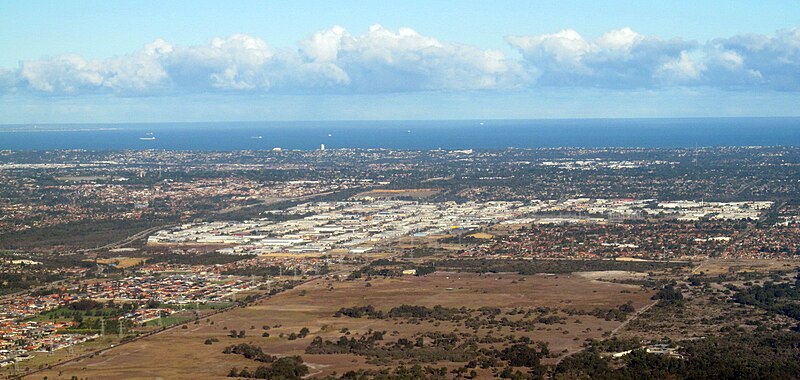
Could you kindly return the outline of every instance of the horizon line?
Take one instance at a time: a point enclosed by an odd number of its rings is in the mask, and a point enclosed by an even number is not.
[[[568,118],[564,117],[544,118],[476,118],[452,119],[333,119],[329,120],[323,119],[313,119],[295,120],[291,119],[279,120],[220,120],[198,121],[138,121],[126,122],[122,121],[104,122],[64,122],[60,123],[46,122],[39,123],[35,122],[23,123],[0,123],[0,126],[25,126],[48,125],[136,125],[159,124],[193,124],[204,123],[213,124],[236,123],[315,123],[374,122],[447,122],[470,121],[482,122],[495,121],[576,121],[623,120],[679,120],[740,119],[800,119],[800,114],[791,116],[680,116],[658,117],[584,117]]]

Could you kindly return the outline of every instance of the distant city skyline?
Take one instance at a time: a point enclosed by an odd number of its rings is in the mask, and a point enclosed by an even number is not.
[[[415,1],[389,4],[354,1],[337,4],[319,1],[275,2],[100,2],[11,1],[0,4],[0,20],[6,27],[0,41],[0,123],[76,123],[190,121],[605,118],[756,116],[799,116],[800,97],[800,7],[789,1],[745,2],[713,1],[697,4],[686,2],[542,2],[510,1],[499,4],[471,1],[450,4]]]

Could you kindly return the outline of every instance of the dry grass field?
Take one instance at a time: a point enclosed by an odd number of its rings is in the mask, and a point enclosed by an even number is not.
[[[785,272],[784,277],[789,279],[800,265],[799,260],[764,259],[710,259],[694,268],[692,274],[702,282],[692,286],[687,279],[678,279],[684,299],[679,307],[653,307],[623,329],[618,336],[648,339],[659,339],[666,336],[674,340],[693,339],[717,335],[726,329],[739,329],[753,330],[760,326],[781,326],[785,328],[796,325],[796,320],[776,313],[770,313],[761,308],[732,301],[732,296],[737,293],[731,289],[747,288],[746,282],[761,285],[774,280],[772,273]],[[709,279],[713,281],[703,284],[702,279]],[[718,281],[721,275],[725,281]]]
[[[696,273],[702,272],[707,275],[716,275],[729,273],[750,272],[766,272],[776,270],[785,270],[800,267],[800,261],[794,260],[766,259],[750,259],[746,260],[736,259],[713,259],[705,262],[693,271]]]
[[[480,233],[476,233],[469,235],[468,236],[473,238],[487,240],[491,239],[495,236],[487,233],[479,232]]]
[[[62,366],[47,372],[31,375],[30,379],[68,379],[74,375],[79,378],[104,379],[224,379],[231,367],[256,367],[258,363],[238,355],[221,353],[227,345],[249,343],[262,347],[265,353],[278,356],[301,355],[310,368],[312,376],[322,376],[360,368],[377,368],[366,357],[353,355],[310,355],[303,352],[316,335],[335,342],[346,328],[351,336],[361,336],[370,330],[387,331],[385,340],[390,341],[404,337],[411,338],[415,333],[437,331],[448,333],[455,331],[469,332],[481,336],[527,336],[534,340],[548,342],[551,352],[574,351],[587,339],[600,337],[622,323],[615,320],[608,321],[587,315],[567,316],[563,323],[539,324],[531,331],[512,330],[506,327],[482,327],[478,331],[450,321],[334,317],[335,312],[343,307],[372,305],[383,312],[403,304],[432,307],[436,305],[458,308],[500,307],[505,311],[515,308],[572,308],[588,311],[597,308],[614,308],[629,301],[637,309],[649,304],[651,295],[634,286],[601,282],[576,275],[564,276],[497,274],[488,275],[447,273],[437,273],[425,277],[373,278],[368,283],[364,279],[345,281],[319,279],[245,308],[240,308],[201,320],[199,324],[188,324],[186,329],[178,328],[112,349],[94,357]],[[304,326],[311,331],[304,339],[288,340],[287,335],[300,331]],[[228,337],[230,330],[246,330],[243,338]],[[453,367],[464,364],[438,362],[433,365]],[[269,337],[262,337],[264,325],[270,326]],[[203,342],[211,337],[220,341],[209,345]]]
[[[118,258],[97,259],[96,262],[103,264],[109,265],[114,264],[118,268],[127,268],[139,265],[145,262],[147,258],[133,257],[116,257]]]

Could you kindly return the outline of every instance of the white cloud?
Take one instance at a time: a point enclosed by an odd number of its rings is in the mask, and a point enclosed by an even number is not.
[[[551,34],[506,37],[507,43],[521,53],[522,59],[510,59],[500,51],[439,40],[408,28],[392,30],[374,24],[366,33],[352,34],[340,25],[314,33],[290,49],[274,48],[258,37],[238,34],[194,46],[178,46],[159,39],[130,54],[91,61],[73,53],[23,63],[15,70],[0,70],[0,93],[26,93],[50,95],[70,95],[109,93],[125,96],[220,92],[327,93],[359,93],[431,91],[496,90],[535,87],[636,88],[646,89],[679,86],[706,86],[724,89],[776,89],[790,91],[800,91],[800,29],[784,30],[771,35],[742,35],[701,44],[680,39],[664,39],[640,34],[627,27],[610,31],[594,39],[587,39],[575,30],[567,29]]]
[[[172,46],[163,40],[157,40],[145,46],[143,50],[129,56],[111,58],[98,66],[104,67],[102,86],[120,92],[132,91],[145,92],[160,88],[168,84],[168,76],[160,60],[172,53]]]
[[[665,79],[669,82],[675,83],[688,82],[690,83],[701,78],[701,74],[706,70],[705,64],[692,59],[686,51],[682,51],[679,58],[665,63],[659,68],[657,70],[655,74]]]
[[[35,93],[62,95],[109,91],[123,95],[155,94],[177,92],[232,91],[236,92],[259,91],[296,92],[310,91],[357,92],[392,92],[396,91],[493,89],[519,86],[525,82],[526,74],[519,63],[507,60],[501,52],[457,44],[445,43],[407,28],[393,31],[374,24],[365,35],[353,35],[340,26],[320,31],[300,42],[297,50],[283,50],[270,47],[263,39],[243,34],[236,34],[226,38],[214,38],[206,44],[197,46],[174,46],[160,39],[131,54],[102,60],[88,61],[77,55],[64,55],[49,59],[24,62],[18,74],[26,89]]]
[[[788,30],[780,30],[773,36],[756,35],[752,34],[735,36],[727,39],[718,39],[710,42],[708,48],[709,64],[714,70],[711,80],[721,86],[757,86],[781,90],[796,91],[800,90],[800,27]]]
[[[68,93],[75,93],[82,89],[101,86],[104,78],[100,72],[100,65],[96,62],[88,62],[78,55],[70,54],[56,57],[52,59],[28,62],[22,64],[20,75],[33,89],[47,93],[61,92]]]
[[[155,94],[185,91],[226,91],[267,90],[275,86],[296,87],[314,87],[321,84],[343,82],[342,73],[327,65],[299,60],[297,54],[273,50],[263,40],[250,36],[238,34],[224,39],[217,37],[205,45],[185,47],[174,46],[160,39],[131,54],[102,60],[88,61],[78,55],[70,54],[42,60],[23,62],[17,76],[27,89],[36,93],[63,95],[109,91],[123,95]]]
[[[341,44],[343,39],[351,39],[350,34],[343,27],[335,26],[333,28],[316,32],[312,36],[305,40],[300,42],[300,50],[309,58],[316,62],[331,62],[337,59]]]
[[[548,68],[566,67],[581,73],[587,73],[591,70],[583,64],[584,56],[591,53],[596,48],[584,39],[576,30],[567,29],[556,33],[533,36],[510,36],[505,39],[509,44],[518,49],[526,60],[539,63],[539,65]]]
[[[681,40],[664,40],[657,38],[644,36],[628,28],[609,31],[595,40],[588,40],[573,30],[564,30],[558,33],[532,36],[512,36],[506,37],[507,42],[521,53],[527,66],[540,72],[538,83],[542,85],[553,86],[622,87],[650,87],[660,83],[659,71],[672,62],[680,61],[683,53],[694,48],[697,44]]]
[[[678,39],[668,40],[642,35],[628,28],[610,31],[593,40],[588,40],[573,30],[564,30],[558,33],[529,36],[511,36],[506,38],[507,42],[521,53],[526,67],[538,71],[537,84],[541,86],[566,86],[616,88],[647,88],[677,86],[706,86],[733,90],[762,89],[800,91],[800,28],[779,31],[771,36],[749,34],[714,40],[702,45],[695,42]]]
[[[345,73],[350,90],[365,92],[431,90],[458,90],[491,89],[513,87],[526,81],[526,74],[518,63],[507,60],[502,52],[482,49],[470,46],[443,42],[420,34],[410,28],[401,28],[396,32],[377,25],[372,25],[367,33],[355,36],[340,27],[320,31],[300,43],[302,54],[311,61],[330,63]]]
[[[271,62],[275,55],[272,49],[263,40],[243,34],[236,34],[224,39],[220,38],[214,38],[206,45],[191,47],[179,47],[174,49],[165,61],[171,76],[178,84],[187,87],[208,87],[225,90],[250,90],[258,88],[269,88],[271,84],[267,70],[263,70],[264,66]]]
[[[597,39],[596,44],[600,47],[608,51],[615,51],[628,53],[634,45],[644,40],[644,36],[627,27],[621,29],[609,31]]]

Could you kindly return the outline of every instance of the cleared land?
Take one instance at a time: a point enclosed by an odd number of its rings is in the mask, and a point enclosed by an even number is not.
[[[651,293],[642,291],[637,286],[593,281],[577,275],[542,275],[437,273],[425,277],[375,278],[368,280],[341,281],[330,279],[319,279],[250,306],[232,310],[192,324],[112,349],[94,357],[65,365],[44,373],[38,373],[29,378],[67,379],[74,375],[80,378],[171,379],[223,379],[231,368],[256,367],[260,364],[237,355],[221,353],[226,346],[242,343],[250,343],[262,347],[265,353],[278,356],[301,355],[311,369],[311,375],[321,376],[361,368],[378,368],[374,360],[368,363],[369,357],[351,354],[312,355],[304,352],[314,337],[335,341],[342,336],[359,337],[373,331],[387,331],[385,340],[390,342],[424,332],[461,332],[481,336],[527,336],[534,340],[547,342],[553,355],[548,361],[552,362],[565,350],[572,352],[578,349],[586,339],[599,338],[620,325],[621,321],[601,319],[584,313],[597,309],[613,309],[629,301],[636,310],[650,303]],[[387,311],[402,304],[432,307],[439,305],[446,307],[476,309],[483,307],[501,308],[503,313],[498,319],[513,309],[551,308],[547,315],[561,317],[560,323],[536,323],[532,329],[524,330],[501,326],[466,327],[462,322],[421,318],[356,318],[333,316],[339,308],[372,305],[376,310]],[[297,333],[306,326],[310,332],[306,337],[293,340],[286,338],[292,333]],[[244,338],[233,338],[229,336],[231,330],[245,331]],[[464,365],[439,361],[434,365],[452,367]],[[572,315],[565,314],[563,309],[576,309],[580,313]],[[269,326],[269,337],[262,337],[263,326]],[[217,338],[219,342],[203,344],[209,338]],[[395,365],[399,362],[391,360],[380,365]],[[486,343],[500,348],[504,343]],[[522,317],[509,315],[507,319],[516,320]]]
[[[136,266],[141,264],[145,262],[147,258],[135,257],[115,257],[117,258],[97,259],[96,261],[97,263],[116,266],[118,268],[128,268]]]
[[[705,262],[693,270],[695,274],[703,273],[707,275],[717,275],[730,273],[753,272],[766,272],[776,270],[791,270],[789,269],[800,267],[800,262],[793,260],[767,259],[752,259],[748,260],[726,259],[713,259]]]

